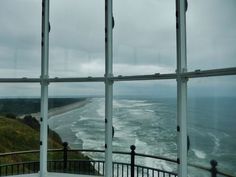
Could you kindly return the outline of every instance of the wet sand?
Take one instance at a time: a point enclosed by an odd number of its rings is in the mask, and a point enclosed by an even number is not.
[[[61,114],[66,112],[73,111],[71,110],[77,109],[81,107],[82,107],[88,103],[89,103],[89,99],[88,99],[81,101],[67,105],[61,107],[57,107],[55,108],[49,109],[48,116],[50,118],[53,116]],[[35,117],[38,121],[40,117],[40,113],[39,112],[37,113],[31,113],[31,116]],[[24,117],[23,115],[22,118]]]

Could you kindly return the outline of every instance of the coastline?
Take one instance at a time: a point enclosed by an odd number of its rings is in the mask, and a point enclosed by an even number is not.
[[[63,106],[50,109],[49,108],[48,114],[48,118],[50,118],[57,115],[67,112],[72,111],[72,110],[80,108],[84,106],[91,101],[88,99],[84,99],[86,100],[75,102],[77,103],[74,103]],[[30,114],[31,116],[36,118],[39,122],[40,116],[40,112],[36,112],[38,113],[32,113]],[[21,118],[22,118],[26,115],[22,115]]]

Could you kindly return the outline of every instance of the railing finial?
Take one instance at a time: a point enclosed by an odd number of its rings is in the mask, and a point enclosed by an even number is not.
[[[67,142],[63,142],[62,144],[64,148],[68,148],[68,143]]]
[[[216,160],[212,160],[210,161],[211,167],[211,177],[216,177],[217,175],[217,168],[216,167],[218,164]]]
[[[131,151],[135,151],[136,147],[135,145],[131,145],[130,147]]]

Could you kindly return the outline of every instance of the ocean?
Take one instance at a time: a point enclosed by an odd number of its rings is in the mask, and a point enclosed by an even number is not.
[[[143,98],[122,97],[114,99],[113,105],[113,124],[115,132],[113,140],[113,151],[130,151],[130,145],[136,145],[136,152],[141,153],[162,156],[175,159],[177,158],[176,113],[176,98]],[[215,159],[218,163],[217,169],[236,175],[236,111],[235,107],[236,103],[236,98],[190,98],[188,101],[188,133],[190,141],[190,148],[188,152],[188,163],[197,164],[203,166],[210,167],[210,160]],[[85,106],[73,110],[53,117],[49,119],[49,126],[61,136],[63,141],[67,141],[72,148],[97,149],[104,149],[104,133],[105,129],[104,120],[104,98],[90,98]],[[137,159],[138,164],[161,169],[171,171],[176,171],[176,166],[164,161],[155,161],[149,158]],[[190,177],[211,176],[189,166],[188,172]],[[129,157],[124,157],[117,154],[112,157],[117,161],[125,162],[129,161]],[[95,154],[89,153],[88,155],[94,159],[100,159],[104,157],[100,154]]]

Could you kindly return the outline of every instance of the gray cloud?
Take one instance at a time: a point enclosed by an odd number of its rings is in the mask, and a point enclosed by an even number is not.
[[[40,84],[34,83],[25,84],[21,83],[9,83],[5,84],[1,83],[0,90],[0,97],[32,97],[39,97],[40,95]]]
[[[2,0],[0,8],[0,22],[1,26],[0,33],[0,59],[1,77],[40,77],[40,65],[41,51],[40,47],[41,35],[41,3],[39,0],[33,1],[28,0],[22,1],[18,0],[12,1]]]
[[[118,55],[114,55],[117,63],[125,63],[129,62],[133,64],[145,64],[150,63],[162,66],[173,66],[175,63],[175,49],[176,51],[175,42],[175,6],[174,2],[168,1],[140,1],[142,0],[135,1],[135,6],[133,1],[129,0],[125,2],[125,7],[123,1],[114,1],[114,14],[116,21],[116,26],[114,30],[114,53]]]
[[[0,45],[5,46],[12,48],[18,48],[31,49],[36,47],[40,47],[41,35],[41,4],[40,0],[29,1],[29,0],[22,1],[18,0],[10,1],[5,0],[1,0],[0,13],[0,22],[1,26],[0,33]]]
[[[50,36],[52,46],[60,47],[68,49],[72,49],[86,51],[90,53],[104,53],[104,17],[105,19],[104,10],[104,6],[105,6],[103,1],[84,1],[86,0],[78,1],[70,0],[66,1],[58,0],[52,0],[51,3],[51,9],[50,18],[52,29]]]
[[[193,0],[189,2],[189,9],[187,19],[188,58],[189,68],[192,69],[209,69],[225,67],[229,67],[236,66],[236,35],[235,31],[236,27],[236,23],[235,19],[236,15],[236,2],[233,0],[228,0],[223,2],[219,0],[211,0],[206,3],[206,2],[202,0],[198,1],[193,1]]]
[[[164,73],[175,72],[176,64],[176,42],[175,19],[175,1],[167,0],[114,0],[114,16],[115,20],[114,37],[114,75],[126,75]],[[104,26],[104,1],[86,0],[50,0],[50,20],[51,24],[50,41],[50,77],[74,77],[103,76],[105,71]],[[190,0],[187,16],[188,66],[189,70],[200,69],[211,69],[223,67],[231,67],[236,66],[236,35],[235,31],[236,27],[236,2],[233,0],[228,0],[223,2],[219,0],[211,0],[207,1],[201,0],[196,1]],[[6,0],[1,0],[0,13],[0,71],[1,77],[39,77],[40,73],[41,47],[40,49],[41,35],[41,0],[16,0],[12,1]],[[127,91],[137,87],[136,92],[144,94],[148,89],[148,92],[154,94],[159,87],[163,95],[165,91],[172,94],[176,87],[175,79],[172,83],[155,81],[156,85],[150,82],[130,83],[120,84],[118,93],[135,93]],[[230,88],[234,88],[234,77],[225,77],[213,79],[224,84],[218,85],[223,90],[233,94]],[[77,94],[77,89],[71,84],[65,84],[58,93],[69,92]],[[82,93],[96,93],[96,89],[94,89],[87,84],[79,84]],[[201,86],[201,82],[190,82],[192,91]],[[201,87],[209,91],[216,84],[209,82]],[[6,85],[2,90],[9,93]],[[97,90],[98,94],[102,92]]]

